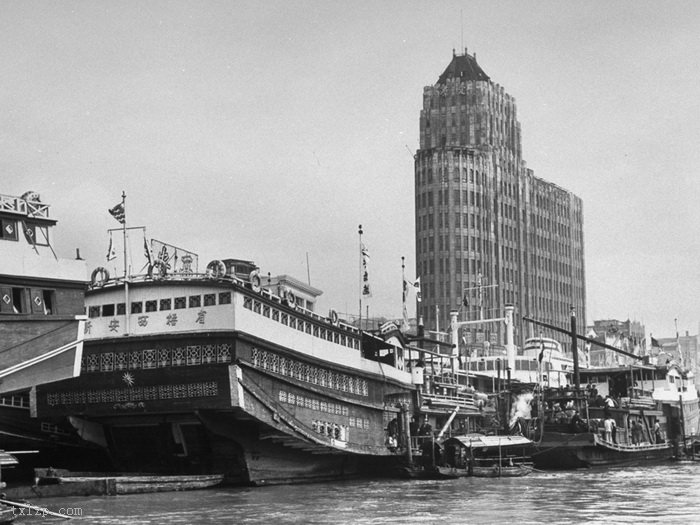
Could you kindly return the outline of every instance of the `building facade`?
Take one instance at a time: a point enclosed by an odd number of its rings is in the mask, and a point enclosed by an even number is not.
[[[455,54],[436,84],[425,87],[420,115],[420,147],[415,156],[415,219],[417,272],[421,279],[423,299],[417,310],[428,330],[444,331],[448,327],[450,310],[459,309],[461,321],[502,317],[506,303],[516,305],[516,344],[521,347],[526,338],[544,333],[561,341],[567,349],[569,344],[561,335],[522,321],[522,315],[565,328],[569,326],[571,306],[575,307],[582,329],[585,325],[585,280],[582,200],[572,193],[535,176],[522,158],[521,133],[515,99],[490,79],[466,49],[463,55]],[[462,328],[462,340],[466,346],[504,345],[505,329],[502,323],[490,323]]]
[[[636,355],[645,355],[646,337],[644,325],[637,321],[628,320],[624,321],[614,319],[594,320],[592,327],[588,326],[586,334],[589,338]],[[586,344],[584,348],[586,365],[592,367],[613,367],[639,363],[639,361],[601,346]]]

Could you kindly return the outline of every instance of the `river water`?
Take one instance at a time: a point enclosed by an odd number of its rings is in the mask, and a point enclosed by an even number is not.
[[[536,472],[527,477],[494,479],[470,478],[437,481],[401,480],[360,480],[332,483],[254,488],[223,488],[198,491],[104,497],[47,499],[33,501],[53,511],[83,516],[66,523],[157,525],[179,524],[408,524],[413,523],[498,524],[635,523],[700,523],[700,462],[617,469],[595,469],[560,472]],[[16,522],[22,525],[60,523],[57,519],[33,515]]]

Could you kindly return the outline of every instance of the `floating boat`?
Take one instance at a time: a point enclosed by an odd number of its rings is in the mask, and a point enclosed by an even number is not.
[[[73,259],[58,257],[53,248],[53,229],[57,222],[51,215],[49,206],[34,192],[27,192],[21,196],[0,195],[0,331],[0,447],[7,450],[33,449],[39,452],[25,461],[10,474],[17,477],[25,471],[30,479],[34,461],[64,461],[76,467],[83,457],[94,462],[93,449],[79,439],[75,430],[65,422],[53,422],[32,417],[30,400],[36,385],[74,377],[79,374],[83,348],[83,339],[87,318],[84,314],[84,293],[87,283],[87,265],[78,255]]]
[[[443,465],[438,468],[442,474],[457,477],[471,476],[478,477],[519,477],[527,475],[532,472],[533,466],[531,454],[534,450],[534,445],[532,441],[522,436],[469,434],[465,436],[455,436],[444,441]]]
[[[332,309],[327,315],[316,312],[316,300],[322,291],[286,274],[263,276],[255,262],[238,259],[213,260],[200,272],[198,254],[154,239],[149,244],[144,235],[147,257],[144,274],[134,275],[102,267],[94,269],[85,299],[87,315],[80,376],[36,387],[36,412],[41,418],[68,419],[84,439],[108,450],[117,471],[170,475],[189,474],[223,474],[226,482],[260,485],[337,479],[382,471],[397,461],[396,449],[387,444],[386,423],[397,418],[407,421],[413,411],[415,386],[405,361],[403,348],[353,326]]]
[[[111,495],[194,490],[210,488],[220,485],[223,480],[223,474],[205,475],[174,475],[170,476],[154,475],[135,475],[100,473],[89,472],[85,473],[56,470],[37,469],[37,481],[39,486],[57,484],[83,484],[98,481],[105,481],[106,494]]]

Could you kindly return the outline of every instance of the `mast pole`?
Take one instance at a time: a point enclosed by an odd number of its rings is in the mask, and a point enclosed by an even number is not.
[[[572,305],[570,309],[571,325],[572,356],[573,357],[574,373],[574,385],[577,392],[580,390],[580,378],[578,357],[577,338],[576,315],[575,309]]]
[[[361,223],[358,227],[359,243],[359,322],[358,327],[361,333],[362,327],[362,304],[363,282],[363,270],[362,237],[363,231]]]
[[[122,207],[124,214],[124,220],[122,224],[123,242],[123,249],[124,263],[123,261],[124,269],[124,277],[126,281],[127,275],[127,247],[126,234],[127,228],[126,202],[126,195],[124,190],[122,193]]]

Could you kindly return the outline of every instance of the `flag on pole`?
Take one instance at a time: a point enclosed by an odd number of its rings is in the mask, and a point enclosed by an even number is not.
[[[364,244],[361,244],[362,268],[362,296],[367,297],[371,297],[371,291],[369,282],[368,271],[370,256],[369,252],[367,248]]]
[[[416,298],[417,302],[421,302],[422,300],[420,277],[419,276],[413,284],[414,289],[416,294]]]
[[[122,202],[112,208],[108,210],[111,215],[121,224],[125,224],[125,214],[124,203]]]
[[[149,266],[153,266],[153,258],[150,246],[144,234],[144,244],[145,256]]]
[[[545,348],[544,341],[541,335],[540,338],[540,352],[538,358],[538,362],[541,364],[542,361],[544,356]]]
[[[116,257],[116,250],[113,243],[113,239],[111,234],[110,234],[108,250],[107,252],[106,259],[108,261],[114,260]]]
[[[417,278],[416,281],[412,282],[404,278],[404,302],[406,302],[408,295],[410,290],[412,290],[416,297],[416,302],[422,302],[421,291],[420,278]]]

